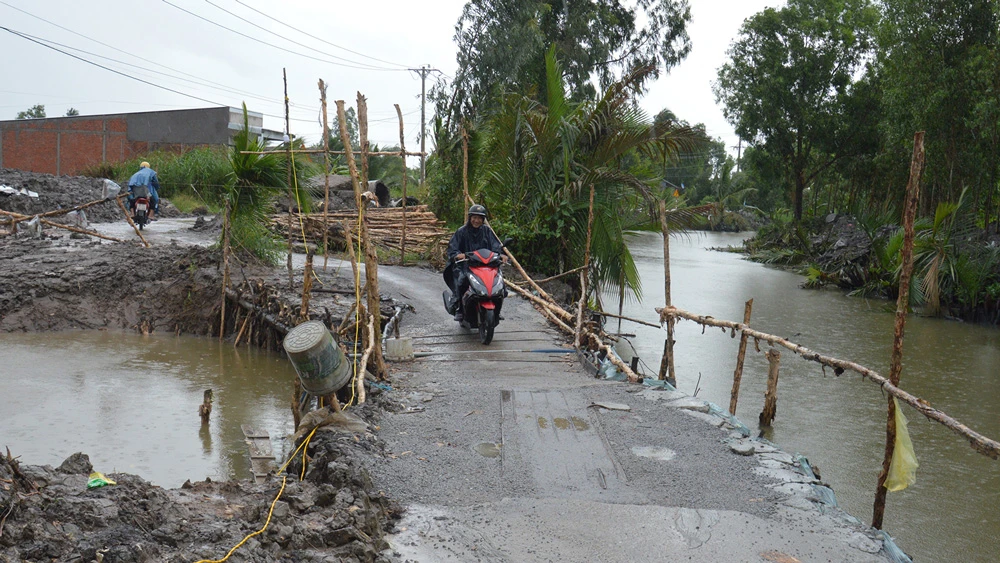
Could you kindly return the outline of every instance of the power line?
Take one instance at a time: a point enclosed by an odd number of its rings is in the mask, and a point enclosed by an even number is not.
[[[128,55],[144,62],[152,64],[180,74],[194,78],[210,84],[224,88],[228,88],[227,86],[156,62],[139,56],[77,32],[73,30],[9,4],[2,0],[0,0],[1,4],[58,28],[93,42],[118,52]],[[281,101],[256,96],[248,93],[233,89],[232,91],[260,99],[277,103]],[[59,44],[48,40],[44,40],[57,45]],[[114,60],[107,57],[100,57],[110,60]],[[87,52],[79,49],[74,49],[83,52]]]
[[[156,88],[217,106],[231,107],[229,104],[224,104],[164,86],[129,74],[103,65],[60,49],[28,35],[0,25],[0,29],[27,40],[86,63],[108,71],[121,76],[152,86]],[[313,123],[313,120],[299,119],[295,119],[296,121]],[[281,116],[263,113],[261,114],[270,117],[281,118]]]
[[[250,39],[256,43],[262,44],[270,47],[302,57],[337,66],[361,70],[380,71],[395,71],[398,69],[386,69],[374,67],[359,66],[336,62],[291,50],[261,40],[228,27],[181,7],[166,0],[161,0],[166,4],[197,18],[211,24],[246,38]]]
[[[233,12],[222,7],[214,3],[210,0],[205,0],[205,2],[230,15],[263,31],[292,43],[306,48],[326,56],[343,61],[368,67],[372,70],[382,70],[386,71],[398,69],[391,69],[370,65],[327,53],[279,34],[238,15]]]
[[[339,49],[370,59],[387,64],[406,68],[407,66],[370,56],[330,42],[299,29],[275,18],[239,0],[234,0],[239,4],[273,21],[309,37]]]

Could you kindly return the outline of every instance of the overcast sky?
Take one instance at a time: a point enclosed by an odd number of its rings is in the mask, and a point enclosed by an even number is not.
[[[265,128],[284,131],[282,68],[287,69],[292,132],[314,142],[320,139],[318,78],[328,82],[329,115],[335,116],[334,100],[342,99],[354,106],[358,90],[368,97],[370,140],[381,145],[399,144],[398,124],[393,104],[398,102],[404,114],[407,147],[415,150],[420,123],[420,78],[409,69],[427,65],[449,77],[455,74],[454,26],[466,0],[426,0],[422,2],[389,0],[351,1],[287,0],[280,2],[247,0],[0,0],[0,24],[80,58],[75,58],[0,29],[0,120],[8,120],[35,104],[44,104],[49,117],[62,116],[71,107],[86,115],[247,104],[249,110],[265,113]],[[766,7],[783,5],[779,0],[691,0],[693,19],[689,29],[693,50],[681,65],[653,85],[641,105],[651,116],[666,107],[690,123],[704,123],[710,135],[721,138],[731,147],[738,141],[714,101],[711,85],[743,20]],[[81,59],[112,69],[120,74],[96,66]]]

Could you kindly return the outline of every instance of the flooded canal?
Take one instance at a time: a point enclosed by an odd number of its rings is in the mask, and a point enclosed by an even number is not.
[[[785,337],[814,351],[865,365],[887,376],[894,322],[894,303],[847,297],[837,290],[801,290],[802,276],[743,260],[741,255],[711,251],[707,248],[741,244],[744,234],[696,234],[671,240],[672,300],[678,308],[720,319],[742,321],[745,300],[754,298],[751,327]],[[916,484],[901,492],[888,494],[884,527],[916,561],[993,562],[1000,551],[1000,463],[975,453],[962,438],[904,405],[919,465]],[[862,521],[869,522],[885,441],[886,401],[878,387],[854,374],[834,375],[782,348],[776,421],[769,437],[787,451],[805,454],[835,491],[840,505]],[[1000,439],[1000,329],[911,316],[907,322],[901,387],[990,438]],[[697,395],[728,409],[739,339],[721,331],[681,320],[676,331],[676,371],[680,390]],[[663,304],[662,236],[654,233],[639,233],[629,244],[643,280],[643,303],[626,303],[626,315],[656,322],[654,308]],[[754,430],[762,407],[767,373],[766,342],[757,354],[750,340],[737,415]],[[652,373],[658,370],[665,332],[625,322],[622,330],[637,333],[636,348]]]
[[[214,339],[167,335],[144,336],[117,332],[61,332],[63,333],[0,334],[0,448],[6,447],[24,463],[58,465],[75,451],[88,454],[96,471],[134,473],[162,487],[178,487],[186,480],[250,478],[249,458],[241,427],[244,423],[269,432],[278,459],[288,450],[284,438],[292,429],[290,404],[294,371],[285,356],[256,349],[237,348]],[[214,390],[214,403],[209,424],[204,426],[197,412],[205,389]]]

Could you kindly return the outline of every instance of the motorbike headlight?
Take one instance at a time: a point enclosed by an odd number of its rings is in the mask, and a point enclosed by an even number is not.
[[[495,295],[502,292],[504,285],[503,279],[499,272],[494,279],[493,284],[491,295]]]
[[[483,294],[487,294],[487,289],[482,281],[476,276],[471,275],[469,276],[470,282],[470,286],[478,292]]]

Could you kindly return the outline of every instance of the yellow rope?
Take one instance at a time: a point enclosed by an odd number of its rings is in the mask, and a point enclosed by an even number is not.
[[[271,504],[267,518],[262,528],[247,535],[226,554],[223,558],[215,560],[209,560],[205,559],[197,561],[196,563],[224,563],[240,547],[251,538],[264,532],[269,525],[275,505],[283,493],[287,480],[287,476],[283,476],[283,480],[278,493]],[[300,480],[304,478],[305,468],[305,458],[308,444],[319,427],[315,427],[310,433],[300,446],[291,454],[285,464],[278,470],[278,474],[282,474],[300,449],[303,450],[303,467],[302,476]]]
[[[285,487],[287,477],[283,477],[281,488],[271,505],[265,524],[262,528],[249,534],[228,552],[226,556],[217,560],[200,560],[195,563],[222,563],[228,560],[231,555],[249,539],[264,532],[268,526],[275,506]]]
[[[353,406],[356,399],[356,385],[359,367],[357,361],[358,355],[359,335],[361,324],[360,304],[361,296],[360,269],[355,276],[356,300],[358,304],[355,308],[355,329],[354,348],[353,375],[351,381],[351,397],[345,407]],[[357,248],[356,256],[359,262],[362,250],[361,232],[363,211],[363,207],[364,201],[358,211],[357,242],[358,250]],[[364,370],[364,365],[359,368]]]
[[[295,202],[299,208],[299,223],[302,236],[303,246],[307,247],[306,235],[304,229],[304,222],[301,210],[301,203],[297,181],[297,173],[295,165],[294,151],[290,151],[291,157],[291,163],[293,178],[293,188],[295,196]],[[289,135],[289,142],[291,145],[291,138]],[[290,201],[288,205],[292,205]]]

